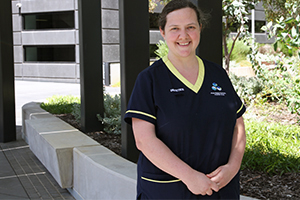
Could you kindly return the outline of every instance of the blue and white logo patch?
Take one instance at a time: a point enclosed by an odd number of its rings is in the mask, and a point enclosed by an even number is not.
[[[212,90],[215,91],[222,91],[222,89],[219,85],[218,87],[218,84],[214,82],[213,84],[212,82]]]
[[[213,82],[212,85],[211,89],[212,89],[211,95],[218,96],[225,96],[226,94],[226,92],[222,92],[222,90],[223,90],[221,86],[220,86],[215,82]]]

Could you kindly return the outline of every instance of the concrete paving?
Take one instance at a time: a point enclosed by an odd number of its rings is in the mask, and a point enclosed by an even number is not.
[[[36,157],[29,148],[28,144],[24,142],[21,138],[22,114],[22,106],[27,103],[32,102],[43,102],[45,99],[54,95],[71,95],[80,96],[80,84],[76,83],[65,83],[43,82],[26,81],[16,80],[15,83],[16,119],[17,135],[18,140],[13,142],[4,143],[0,143],[0,164],[1,168],[0,173],[0,200],[21,199],[23,200],[28,199],[75,199],[67,190],[62,189],[47,170]],[[116,94],[120,93],[120,88],[105,87],[105,91],[111,94]],[[241,196],[241,200],[251,200],[252,198]]]

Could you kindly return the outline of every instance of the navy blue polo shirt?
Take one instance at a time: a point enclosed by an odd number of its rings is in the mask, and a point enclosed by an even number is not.
[[[199,65],[199,72],[197,81],[194,85],[185,79],[165,56],[141,72],[137,78],[128,106],[125,116],[125,121],[131,125],[131,118],[138,118],[149,122],[155,125],[156,132],[156,136],[166,144],[171,150],[176,155],[194,169],[206,174],[210,173],[222,165],[227,163],[230,155],[232,140],[236,119],[242,116],[246,109],[236,93],[226,72],[221,66],[206,60],[197,57]],[[156,199],[212,199],[223,198],[239,199],[239,176],[237,175],[228,185],[212,196],[193,195],[181,181],[162,171],[154,165],[141,153],[138,162],[138,180],[137,191],[143,198]]]

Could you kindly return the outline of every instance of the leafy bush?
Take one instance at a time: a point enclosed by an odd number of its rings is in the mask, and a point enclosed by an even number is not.
[[[233,49],[232,53],[229,60],[239,62],[247,59],[247,56],[250,52],[250,48],[245,42],[241,40],[237,40]],[[232,43],[233,45],[233,40],[231,39],[230,38],[227,42],[228,49],[231,49]],[[223,50],[223,58],[224,56],[224,48]]]
[[[114,97],[108,94],[104,94],[104,117],[102,117],[99,115],[97,115],[99,121],[103,123],[105,132],[117,134],[121,134],[121,106],[120,93],[119,95],[115,95]]]
[[[295,125],[282,125],[274,123],[252,121],[250,120],[245,120],[246,129],[247,141],[244,157],[242,164],[242,169],[249,168],[255,170],[262,171],[266,172],[270,174],[280,174],[288,172],[299,172],[300,168],[300,127]]]
[[[71,114],[75,117],[75,120],[78,121],[76,122],[80,124],[81,114],[81,104],[79,103],[75,103],[73,106]]]
[[[250,78],[244,77],[239,77],[233,74],[230,74],[230,78],[235,89],[240,98],[242,99],[244,103],[248,105],[256,98],[257,94],[258,94],[262,91],[263,87],[262,83],[258,78],[254,77],[248,77]]]
[[[252,63],[252,66],[256,74],[256,75],[264,86],[263,90],[262,90],[260,95],[258,95],[259,99],[263,102],[268,101],[275,101],[287,105],[292,113],[297,113],[300,117],[300,69],[300,59],[297,57],[285,57],[284,54],[270,55],[264,55],[257,53],[257,49],[254,49],[253,53],[249,55],[249,57]],[[266,66],[262,61],[271,62],[275,65],[270,66]]]
[[[71,113],[73,110],[73,105],[77,103],[80,103],[80,98],[75,96],[69,95],[55,95],[51,97],[46,99],[46,102],[44,102],[40,105],[42,109],[43,109],[53,114],[62,114]]]
[[[109,132],[107,133],[121,134],[121,104],[120,95],[115,95],[114,97],[108,94],[104,94],[104,115],[103,119],[100,115],[97,115],[98,119],[104,126],[104,131]],[[41,104],[41,108],[53,114],[64,114],[71,113],[75,118],[78,123],[80,123],[81,113],[80,97],[68,96],[61,96],[55,95],[47,99],[45,102]]]

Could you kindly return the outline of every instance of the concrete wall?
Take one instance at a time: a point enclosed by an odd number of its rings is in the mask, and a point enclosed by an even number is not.
[[[12,0],[13,26],[14,45],[15,75],[16,79],[27,80],[35,80],[67,82],[79,82],[79,54],[78,19],[78,5],[77,0],[34,0],[30,1],[26,0]],[[58,11],[74,11],[75,26],[74,29],[68,30],[32,30],[28,31],[23,29],[22,18],[23,14],[33,13],[56,12]],[[24,53],[23,46],[25,45],[35,46],[38,45],[75,45],[75,62],[24,62]],[[22,6],[19,9],[16,5],[21,3]]]

